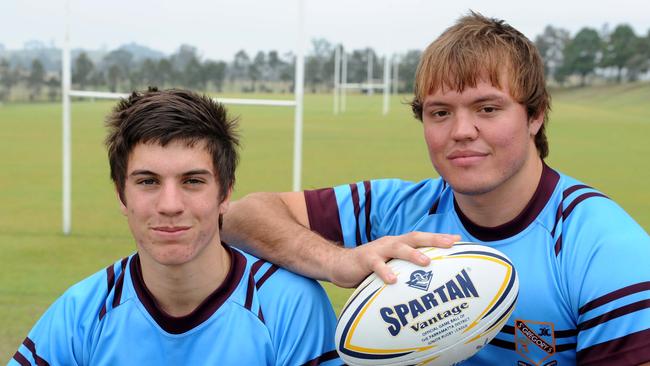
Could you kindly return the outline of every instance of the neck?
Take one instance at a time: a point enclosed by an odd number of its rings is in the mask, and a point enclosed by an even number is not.
[[[477,225],[485,227],[496,227],[509,222],[517,217],[526,207],[532,198],[540,181],[543,169],[543,164],[541,159],[537,156],[535,150],[535,155],[529,159],[517,173],[501,184],[497,188],[485,193],[476,195],[467,195],[454,192],[454,196],[460,209],[464,215]]]
[[[231,259],[226,249],[217,241],[204,249],[197,257],[186,263],[179,265],[163,265],[146,256],[140,255],[142,275],[147,288],[154,298],[159,308],[171,316],[178,317],[188,315],[194,310],[212,293],[222,284],[230,269]]]

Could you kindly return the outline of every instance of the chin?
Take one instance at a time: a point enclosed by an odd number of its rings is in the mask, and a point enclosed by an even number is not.
[[[473,182],[468,179],[464,179],[460,178],[453,181],[446,181],[452,188],[455,193],[471,196],[476,196],[484,194],[489,192],[493,190],[496,186],[495,184],[490,184],[489,182],[481,181]]]
[[[166,245],[163,247],[147,251],[147,254],[156,262],[162,265],[173,266],[182,265],[193,260],[196,255],[194,249],[183,245]]]

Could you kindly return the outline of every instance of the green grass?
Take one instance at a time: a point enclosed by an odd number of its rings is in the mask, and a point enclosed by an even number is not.
[[[103,119],[114,102],[75,102],[73,106],[73,184],[72,191],[73,235],[65,237],[61,232],[61,104],[7,104],[0,107],[0,202],[3,208],[0,212],[0,320],[0,360],[8,360],[45,308],[69,286],[114,261],[132,252],[134,248],[125,222],[119,211],[108,175],[108,167],[102,142],[104,137]],[[549,164],[601,190],[621,204],[646,230],[650,229],[650,194],[647,183],[650,179],[650,144],[646,141],[650,136],[650,84],[634,84],[620,87],[603,87],[556,92],[548,132],[551,149]],[[408,106],[401,103],[406,97],[394,98],[389,116],[381,116],[381,97],[348,96],[348,112],[338,116],[332,116],[332,99],[330,95],[308,95],[305,100],[303,188],[327,186],[370,178],[397,177],[414,180],[436,175],[429,163],[419,123],[412,119]],[[293,132],[293,109],[284,107],[233,107],[230,112],[240,116],[243,140],[242,160],[238,173],[235,198],[250,192],[291,190]],[[350,292],[325,284],[337,312],[341,308]]]

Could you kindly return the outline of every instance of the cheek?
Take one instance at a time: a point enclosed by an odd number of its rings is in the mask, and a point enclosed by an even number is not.
[[[506,149],[514,147],[517,143],[518,139],[514,134],[502,132],[494,132],[490,137],[486,136],[486,139],[489,139],[494,147],[499,148],[504,148]]]
[[[495,153],[503,159],[509,160],[518,159],[527,152],[531,137],[530,136],[527,128],[520,126],[513,126],[513,128],[505,130],[485,131],[483,135],[485,139],[491,146]]]
[[[436,129],[429,127],[424,127],[423,132],[424,138],[428,148],[430,154],[434,154],[440,151],[444,146],[444,139],[441,138],[442,134]]]
[[[220,211],[220,207],[216,202],[206,200],[202,200],[199,204],[195,205],[193,211],[199,220],[207,220],[211,222],[214,221],[216,224]]]
[[[127,200],[128,203],[124,210],[130,227],[134,231],[141,231],[143,227],[146,228],[152,218],[155,217],[155,205],[153,202],[145,200],[141,195],[132,195]]]

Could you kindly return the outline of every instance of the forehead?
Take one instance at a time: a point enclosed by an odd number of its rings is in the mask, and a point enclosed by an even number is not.
[[[495,85],[488,80],[483,79],[476,82],[476,85],[471,86],[467,86],[461,90],[453,89],[446,86],[441,87],[424,97],[424,105],[440,102],[449,103],[457,102],[461,103],[468,102],[473,102],[483,100],[491,100],[512,101],[513,99],[507,84],[502,82],[501,86]]]
[[[136,144],[129,154],[127,166],[127,174],[135,170],[147,170],[162,174],[177,174],[180,172],[197,169],[208,170],[214,173],[212,157],[207,148],[205,142],[199,141],[192,143],[180,140],[175,140],[163,145],[158,142],[149,142]]]

